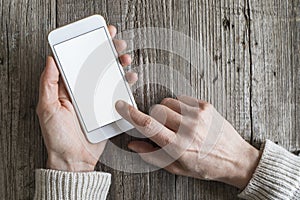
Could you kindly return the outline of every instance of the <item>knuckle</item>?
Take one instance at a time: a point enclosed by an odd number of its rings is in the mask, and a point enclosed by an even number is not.
[[[134,123],[139,126],[144,126],[144,119],[146,118],[142,117],[141,117],[140,113],[136,111],[136,110],[133,106],[129,106],[128,108],[129,116],[128,116],[130,120]]]
[[[162,147],[166,148],[165,150],[169,152],[173,152],[174,145],[175,147],[176,145],[176,136],[172,137],[168,135],[164,134],[164,132],[159,131],[161,132],[159,132],[151,138],[161,142]],[[168,145],[170,146],[167,146]]]
[[[40,84],[45,87],[50,85],[50,83],[45,74],[44,73],[41,75]]]
[[[164,140],[165,144],[174,144],[174,138],[172,137],[164,137]]]
[[[199,107],[203,110],[207,110],[213,108],[213,105],[205,101],[199,101]]]
[[[150,117],[146,117],[141,121],[141,125],[146,128],[150,128],[152,123],[152,118]]]
[[[150,112],[150,116],[156,116],[160,114],[163,108],[161,105],[153,105],[155,106],[151,106],[153,107],[151,108],[149,114]]]
[[[164,98],[161,102],[162,105],[166,105],[168,102],[172,100],[172,98]]]

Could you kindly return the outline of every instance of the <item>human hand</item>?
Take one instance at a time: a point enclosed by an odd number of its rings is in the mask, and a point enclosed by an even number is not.
[[[96,144],[92,144],[87,141],[81,129],[73,106],[64,85],[59,78],[59,72],[52,57],[48,57],[46,66],[41,76],[39,96],[39,100],[37,108],[37,112],[44,140],[48,153],[47,168],[64,171],[93,171],[96,164],[105,147],[106,141]],[[114,40],[116,48],[119,53],[126,49],[126,45],[125,41],[119,40]],[[126,54],[119,57],[121,63],[124,67],[131,64],[131,59],[129,55]],[[125,74],[130,85],[137,81],[137,74],[129,72]],[[107,27],[113,39],[116,34],[116,28],[112,26]]]
[[[154,147],[149,143],[142,141],[132,141],[128,146],[128,148],[138,153],[141,157],[145,161],[156,166],[161,167],[170,172],[175,174],[193,177],[201,179],[220,181],[237,187],[241,189],[245,187],[251,178],[258,163],[260,155],[258,151],[244,140],[231,125],[217,112],[213,106],[206,102],[190,97],[182,96],[177,99],[165,98],[160,105],[156,105],[150,109],[150,116],[144,114],[123,101],[116,102],[116,109],[123,117],[134,125],[138,131],[153,141],[163,149],[162,153],[158,154],[153,153],[161,148]],[[165,166],[166,160],[172,160],[169,164]]]

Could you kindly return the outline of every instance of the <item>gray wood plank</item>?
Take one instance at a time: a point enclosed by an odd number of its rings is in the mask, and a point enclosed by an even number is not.
[[[60,25],[97,12],[105,16],[110,24],[115,24],[121,30],[148,27],[166,27],[186,34],[202,44],[207,52],[197,49],[192,49],[193,53],[201,55],[196,60],[196,67],[190,65],[191,60],[185,60],[169,52],[159,50],[143,49],[134,52],[134,69],[140,73],[140,85],[144,85],[136,90],[136,99],[141,110],[148,111],[149,107],[163,98],[179,91],[180,86],[183,93],[188,92],[183,89],[187,85],[178,83],[180,79],[174,71],[177,70],[182,76],[190,81],[196,90],[195,95],[214,104],[219,111],[235,126],[238,131],[246,140],[251,141],[252,126],[251,121],[251,83],[252,73],[251,69],[250,28],[249,9],[247,1],[190,1],[129,1],[118,1],[114,0],[106,3],[101,2],[67,1],[59,1],[58,21]],[[113,199],[130,199],[134,198],[153,199],[174,199],[174,196],[178,199],[231,199],[236,198],[237,190],[222,184],[210,183],[183,177],[175,177],[162,171],[139,175],[134,175],[117,171],[101,165],[101,168],[113,174],[113,183],[109,197]],[[127,144],[132,138],[124,135],[113,139],[114,143],[125,149]],[[159,78],[170,87],[168,91],[148,82],[153,82],[157,83]],[[166,70],[161,68],[157,65],[151,65],[151,63],[159,63],[173,67]],[[182,49],[191,48],[191,41],[187,40]],[[208,55],[212,58],[213,63],[202,58]],[[176,36],[168,35],[176,41]],[[130,157],[124,157],[123,160],[130,160]],[[122,161],[117,161],[116,164],[122,165]],[[173,48],[175,44],[166,44]]]
[[[294,106],[295,106],[292,118],[294,120],[293,123],[293,130],[292,128],[293,133],[291,138],[290,138],[292,145],[290,145],[289,149],[293,151],[297,151],[299,152],[294,152],[299,155],[300,146],[299,137],[300,125],[299,121],[300,103],[300,83],[299,79],[300,75],[300,69],[299,65],[300,61],[300,2],[299,0],[297,1],[293,1],[292,10],[292,21],[290,22],[290,26],[291,26],[293,30],[291,43],[292,43],[291,57],[291,61],[293,68],[293,80],[295,81],[294,86],[295,92],[294,99]]]
[[[3,12],[3,9],[0,10],[1,22],[0,26],[1,30],[0,37],[0,71],[1,79],[0,77],[1,97],[0,95],[1,101],[1,108],[0,106],[1,112],[0,118],[1,124],[1,128],[0,137],[1,135],[0,156],[1,161],[0,168],[0,183],[9,186],[9,187],[1,187],[0,192],[1,196],[13,196],[10,190],[10,186],[11,187],[15,187],[14,183],[11,183],[8,179],[9,168],[9,164],[8,160],[9,156],[7,150],[11,140],[7,138],[9,130],[7,130],[10,123],[8,106],[9,102],[8,92],[9,88],[8,73],[8,43],[7,24],[3,17],[6,13]],[[0,1],[1,8],[4,8],[6,2]]]
[[[164,43],[166,50],[143,49],[144,44],[133,40],[128,41],[129,47],[136,49],[130,52],[134,59],[132,69],[140,73],[138,87],[134,88],[136,99],[141,110],[147,112],[151,106],[165,97],[180,94],[190,94],[213,103],[216,107],[235,127],[246,140],[258,144],[267,138],[277,142],[290,150],[299,150],[300,137],[298,133],[300,129],[299,117],[300,105],[300,72],[299,68],[300,46],[300,1],[276,0],[277,1],[215,0],[188,1],[182,0],[110,0],[56,0],[37,0],[0,0],[0,88],[1,110],[0,143],[0,184],[5,186],[0,188],[0,196],[6,199],[32,199],[34,191],[34,168],[45,167],[46,155],[35,111],[38,95],[39,76],[44,66],[45,56],[50,53],[46,40],[47,33],[54,28],[96,13],[103,15],[110,24],[115,24],[121,33],[139,28],[152,27],[168,28],[174,31],[162,36],[171,38]],[[200,181],[195,179],[172,175],[162,170],[148,173],[134,174],[119,171],[101,164],[98,169],[112,173],[113,178],[108,199],[235,199],[238,190],[220,183]],[[188,60],[174,53],[179,38],[174,30],[189,36],[180,42],[184,44],[181,50],[192,53]],[[125,134],[111,140],[114,144],[127,151],[127,143],[134,138]],[[120,159],[115,159],[115,164],[121,166],[125,163],[136,162],[129,154]],[[129,38],[144,34],[135,32],[129,34]],[[202,45],[205,50],[197,48],[194,40]],[[115,151],[108,151],[107,156],[113,156]],[[203,58],[207,55],[212,58],[212,62]],[[195,89],[194,94],[189,90],[189,86]],[[185,78],[188,82],[180,82]],[[156,37],[154,32],[150,37]],[[148,43],[154,43],[143,38]]]
[[[249,142],[251,138],[250,96],[250,89],[249,85],[250,79],[250,72],[249,68],[250,64],[247,20],[244,15],[244,10],[248,9],[244,1],[204,1],[194,1],[191,5],[191,24],[193,28],[191,28],[191,37],[196,41],[203,46],[203,50],[193,49],[195,56],[199,55],[195,69],[198,73],[191,73],[192,83],[196,90],[197,97],[205,100],[213,104],[220,113],[229,121],[230,121],[240,134]]]
[[[247,45],[248,41],[247,34],[247,23],[243,11],[248,8],[244,1],[191,1],[190,10],[191,37],[201,45],[202,49],[197,49],[195,44],[192,50],[194,56],[198,56],[196,64],[192,70],[191,77],[191,81],[196,90],[196,96],[213,104],[220,113],[229,121],[246,140],[251,141],[251,128],[250,107],[249,103],[250,99],[250,89],[248,85],[250,81],[250,72],[249,67],[250,60]],[[193,180],[188,180],[188,183],[183,184],[182,191],[184,195],[181,199],[236,199],[238,192],[235,188],[218,183]],[[192,187],[194,192],[189,191],[184,191],[184,187]]]
[[[44,166],[46,157],[41,135],[39,131],[39,126],[35,111],[38,95],[39,76],[44,66],[45,57],[47,50],[46,34],[55,26],[55,2],[48,0],[34,0],[30,1],[12,0],[1,0],[0,18],[0,24],[1,28],[0,45],[1,97],[1,143],[0,182],[2,186],[0,190],[0,196],[5,199],[32,199],[34,192],[34,169]]]
[[[299,92],[300,85],[299,74],[299,1],[249,1],[250,8],[251,28],[250,36],[251,44],[252,71],[251,75],[252,83],[252,92],[251,101],[253,117],[253,143],[259,143],[266,139],[270,139],[290,150],[299,150],[299,143],[300,139],[299,134],[299,105],[300,101]]]

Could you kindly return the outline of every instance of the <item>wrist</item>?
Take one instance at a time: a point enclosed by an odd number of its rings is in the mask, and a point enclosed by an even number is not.
[[[75,159],[67,158],[63,158],[54,154],[48,154],[48,157],[46,167],[49,169],[57,170],[61,171],[76,172],[89,172],[94,171],[94,168],[96,164],[96,162],[92,162]]]
[[[229,184],[234,186],[240,189],[244,189],[247,185],[252,177],[259,162],[261,156],[259,150],[256,149],[245,141],[244,140],[244,144],[239,148],[239,152],[237,158],[236,156],[236,161],[234,167],[233,172],[230,176],[226,182]]]

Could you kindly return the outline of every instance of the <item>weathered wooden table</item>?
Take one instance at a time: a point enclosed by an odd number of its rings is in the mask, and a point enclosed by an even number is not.
[[[141,109],[145,110],[166,96],[175,95],[178,88],[192,87],[196,96],[212,103],[236,128],[247,141],[257,145],[267,138],[272,140],[292,151],[297,151],[300,147],[300,66],[300,0],[294,0],[177,0],[25,0],[0,0],[0,42],[1,112],[0,119],[1,123],[0,170],[0,199],[32,199],[34,192],[34,169],[45,166],[46,154],[35,112],[38,96],[39,77],[44,65],[46,55],[50,53],[46,39],[50,30],[68,23],[96,13],[103,15],[110,24],[114,24],[122,32],[139,28],[152,27],[167,28],[168,47],[176,47],[177,42],[182,42],[182,38],[175,37],[176,31],[187,36],[184,40],[181,52],[194,51],[189,58],[182,57],[171,51],[142,47],[131,52],[134,59],[133,67],[140,73],[140,82],[142,86],[135,90],[135,95]],[[112,173],[113,179],[108,199],[235,199],[238,192],[235,188],[219,183],[203,181],[172,175],[162,170],[150,173],[136,174],[124,173],[101,165],[102,170]],[[126,149],[126,144],[132,137],[122,135],[112,140],[115,144]],[[157,80],[163,81],[168,87],[158,84]],[[194,43],[199,43],[202,48],[195,48]],[[204,57],[212,62],[203,62]],[[158,65],[170,66],[164,69]],[[181,82],[182,76],[187,82]]]

